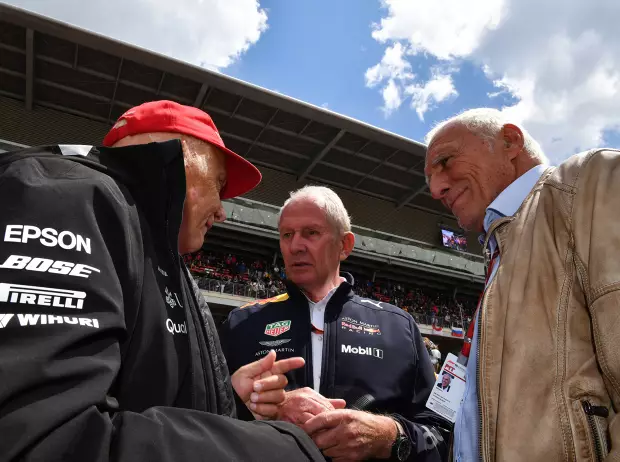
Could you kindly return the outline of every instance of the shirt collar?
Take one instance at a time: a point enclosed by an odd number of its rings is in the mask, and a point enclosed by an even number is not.
[[[309,303],[310,308],[311,307],[316,306],[325,307],[333,295],[343,282],[347,282],[347,281],[344,277],[340,277],[340,280],[339,285],[330,290],[323,298],[317,302],[313,302],[302,290],[303,295],[305,296]]]
[[[486,233],[495,220],[500,218],[514,215],[517,211],[527,196],[536,184],[548,166],[543,163],[532,168],[518,178],[499,194],[495,200],[487,207],[483,225]]]

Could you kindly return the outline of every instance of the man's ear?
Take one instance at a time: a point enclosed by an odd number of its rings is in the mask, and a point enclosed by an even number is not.
[[[351,232],[346,232],[342,238],[342,246],[340,254],[340,260],[342,261],[346,259],[352,253],[355,243],[355,235]]]
[[[524,144],[524,139],[523,134],[520,128],[513,124],[505,124],[502,129],[503,143],[503,151],[512,162],[523,150]]]

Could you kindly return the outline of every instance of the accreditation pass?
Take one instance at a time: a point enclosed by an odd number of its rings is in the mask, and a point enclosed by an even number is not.
[[[456,415],[464,396],[466,380],[466,367],[457,362],[457,358],[454,354],[449,353],[446,358],[425,406],[453,423],[456,421]]]

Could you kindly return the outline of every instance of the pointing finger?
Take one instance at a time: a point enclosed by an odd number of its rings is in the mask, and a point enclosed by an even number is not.
[[[246,377],[254,377],[259,376],[263,373],[270,370],[273,366],[275,361],[276,355],[275,351],[271,350],[266,356],[257,361],[253,362],[241,367],[237,372],[241,374]]]
[[[271,369],[271,372],[275,374],[284,374],[292,370],[300,368],[304,366],[305,362],[304,358],[300,357],[294,357],[292,358],[284,359],[276,362]]]

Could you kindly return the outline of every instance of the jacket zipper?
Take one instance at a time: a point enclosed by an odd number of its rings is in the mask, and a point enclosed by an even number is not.
[[[480,357],[483,322],[484,305],[486,298],[487,289],[492,283],[494,279],[489,278],[487,285],[483,288],[484,292],[480,302],[479,313],[477,338],[476,361],[476,380],[478,404],[479,416],[479,453],[481,462],[485,460],[483,451],[484,447],[483,442],[483,416],[482,407],[481,372],[481,364]],[[489,241],[499,226],[510,221],[510,219],[506,217],[497,220],[493,223],[486,235],[483,247],[486,251],[488,248]],[[501,249],[499,240],[496,239],[497,250],[501,256]],[[489,264],[492,264],[492,259],[490,259]]]
[[[479,443],[479,450],[480,460],[484,462],[483,447],[483,423],[482,400],[481,379],[480,381],[481,373],[481,364],[480,357],[483,320],[484,305],[487,289],[491,282],[490,278],[483,290],[484,291],[480,303],[477,322],[478,321],[476,353],[476,384],[478,405],[479,417],[479,431],[478,435]],[[488,244],[488,237],[485,243],[485,249],[487,248]],[[492,262],[492,259],[489,260],[489,266]]]
[[[334,380],[332,380],[332,376],[329,377],[330,381],[326,386],[328,375],[328,362],[331,352],[328,350],[331,348],[330,335],[330,323],[325,321],[327,317],[329,309],[332,304],[334,299],[341,296],[342,286],[346,282],[343,282],[334,292],[325,307],[324,314],[324,322],[323,333],[321,366],[319,391],[323,396],[327,396],[333,394]],[[337,354],[337,350],[333,354],[335,359]]]
[[[328,364],[327,359],[329,356],[329,352],[330,342],[328,341],[329,335],[329,323],[324,322],[324,328],[323,337],[322,356],[320,378],[320,382],[319,391],[322,395],[327,396],[330,394],[328,388],[326,385],[327,374],[326,373]],[[324,318],[327,313],[327,306],[324,313]]]
[[[339,295],[340,287],[338,287],[329,300],[325,307],[324,314],[324,321],[322,345],[322,351],[319,392],[324,396],[327,396],[331,394],[331,388],[333,385],[333,380],[326,386],[328,375],[327,373],[328,369],[328,359],[330,356],[329,348],[331,347],[331,342],[329,341],[330,329],[330,323],[326,322],[329,307],[334,299]],[[334,351],[334,359],[336,353]]]
[[[309,328],[308,331],[308,343],[309,347],[308,349],[309,353],[307,354],[306,365],[304,368],[305,372],[305,384],[311,384],[311,388],[315,389],[314,376],[313,352],[312,337],[312,321],[309,308],[307,309],[308,323]]]
[[[603,461],[606,454],[605,436],[596,420],[596,416],[604,418],[608,418],[609,412],[605,406],[597,406],[593,405],[585,399],[582,404],[595,445],[596,461]]]
[[[480,460],[484,461],[483,452],[483,444],[482,440],[483,424],[482,399],[482,395],[480,386],[481,382],[480,377],[481,373],[480,358],[481,341],[483,309],[485,294],[481,301],[478,323],[476,357],[476,383],[478,399],[479,421],[479,432],[478,436],[479,440],[479,448]]]

